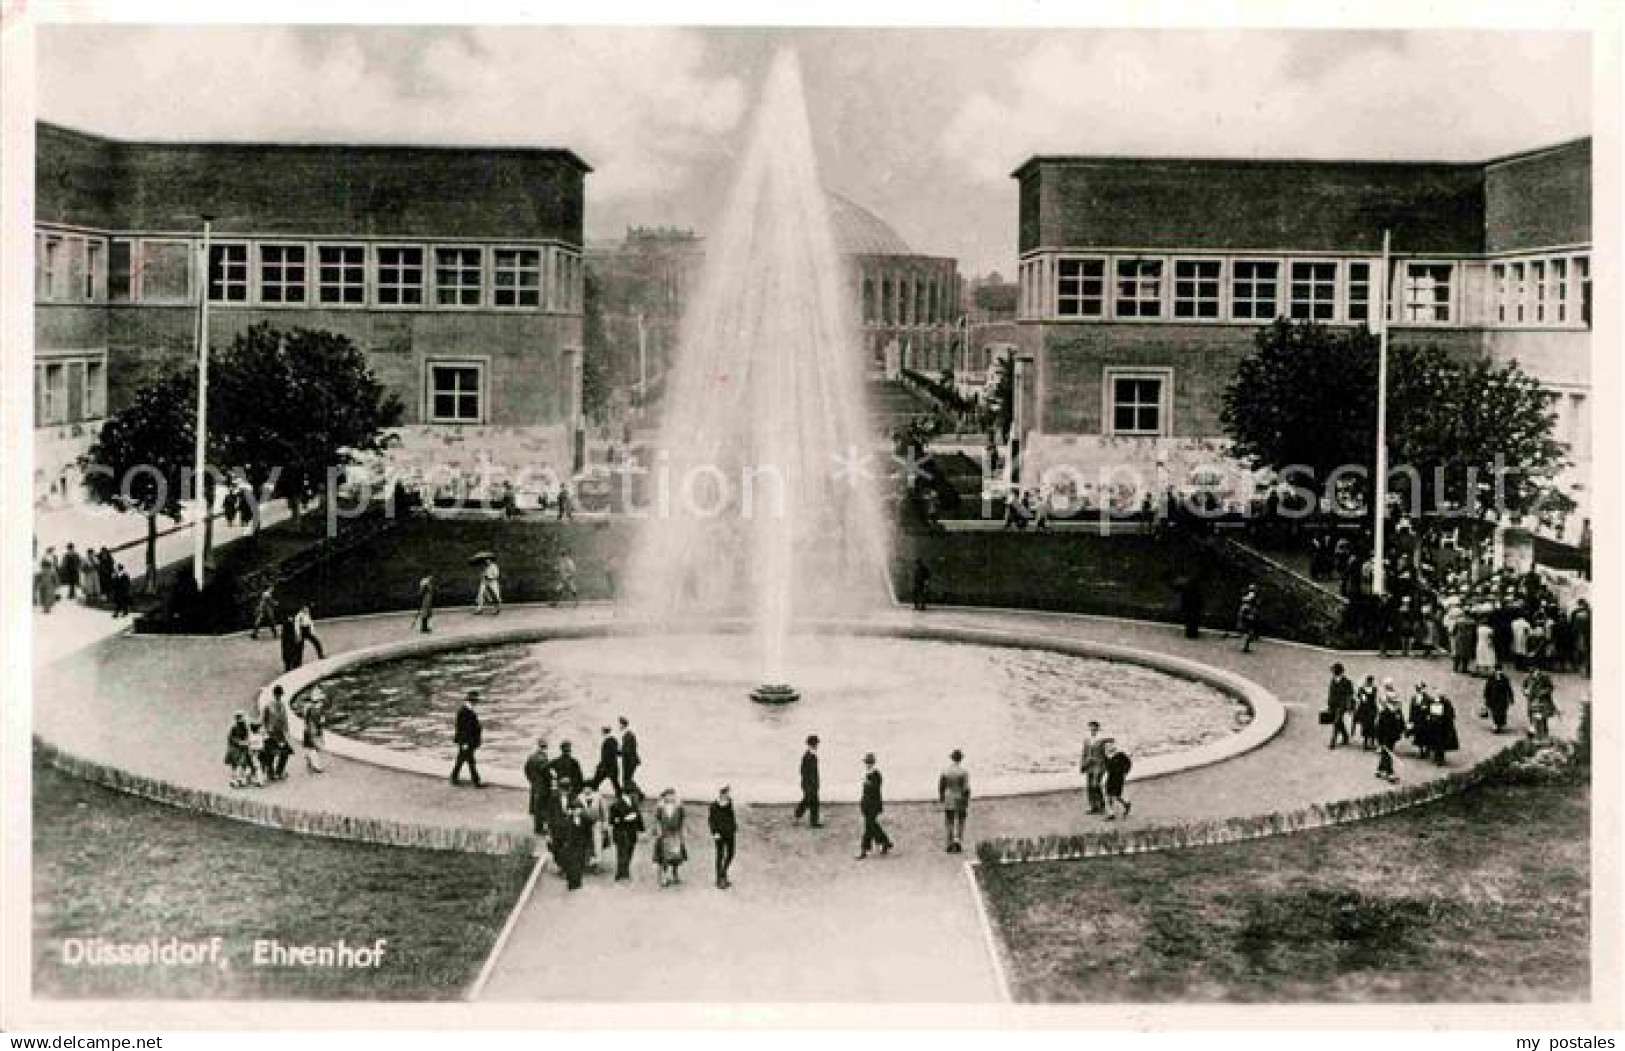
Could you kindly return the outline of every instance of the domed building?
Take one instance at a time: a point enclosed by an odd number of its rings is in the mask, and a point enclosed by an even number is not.
[[[952,366],[959,309],[959,280],[955,259],[916,254],[889,224],[868,210],[835,192],[827,192],[833,231],[839,251],[849,260],[849,280],[859,309],[867,366],[872,375],[895,378],[903,367],[933,375]]]

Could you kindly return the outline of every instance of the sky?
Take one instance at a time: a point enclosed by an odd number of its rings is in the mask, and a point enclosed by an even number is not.
[[[590,240],[615,239],[630,225],[680,225],[705,233],[724,198],[753,100],[772,55],[788,46],[800,55],[823,182],[884,218],[919,253],[956,257],[963,273],[1014,272],[1017,188],[1009,173],[1033,153],[1479,160],[1591,133],[1591,40],[1580,33],[1443,30],[1376,32],[1344,30],[758,29],[527,27],[130,26],[46,25],[38,33],[38,114],[44,119],[116,137],[141,139],[408,143],[568,147],[594,167],[587,184],[587,234]]]

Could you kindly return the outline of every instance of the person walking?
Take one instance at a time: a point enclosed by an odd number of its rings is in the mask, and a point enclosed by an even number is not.
[[[581,806],[586,816],[588,828],[586,862],[587,870],[596,874],[599,870],[601,853],[608,845],[608,809],[601,796],[589,785],[582,788],[578,795]]]
[[[286,780],[286,765],[293,752],[290,740],[290,715],[282,685],[274,685],[261,716],[265,737],[263,761],[269,781]]]
[[[656,836],[655,851],[655,860],[660,872],[660,886],[665,887],[680,883],[680,866],[688,859],[684,839],[685,812],[674,789],[668,788],[663,791],[654,812],[654,820]]]
[[[568,890],[573,891],[580,889],[591,845],[591,825],[580,794],[571,797],[564,815],[558,851],[558,859]]]
[[[595,789],[599,788],[604,780],[609,780],[618,796],[620,789],[620,744],[609,726],[603,726],[601,730],[602,736],[599,762],[589,783]]]
[[[1462,674],[1470,674],[1474,661],[1474,654],[1477,631],[1477,625],[1474,619],[1464,611],[1459,611],[1451,627],[1452,663],[1453,670]]]
[[[715,854],[715,875],[717,888],[726,890],[731,887],[729,872],[736,850],[737,819],[730,792],[730,787],[724,784],[719,790],[716,800],[711,803],[708,812],[708,826],[713,842]]]
[[[962,750],[954,749],[950,754],[948,767],[940,774],[938,788],[939,802],[943,809],[946,835],[946,853],[961,853],[963,836],[968,812],[971,790],[969,774],[962,765],[963,755]]]
[[[817,752],[820,738],[816,734],[807,736],[805,750],[800,762],[800,777],[801,797],[793,816],[798,823],[804,813],[809,817],[809,827],[816,828],[823,827],[819,817],[819,797],[820,783],[819,762]]]
[[[557,521],[573,520],[573,501],[569,482],[560,484],[557,500]]]
[[[1391,680],[1385,684],[1385,692],[1377,719],[1375,733],[1379,754],[1379,759],[1376,776],[1389,782],[1397,781],[1394,769],[1394,751],[1405,732],[1405,721],[1399,705],[1397,694],[1393,692]]]
[[[1446,760],[1446,753],[1459,749],[1459,739],[1455,723],[1454,707],[1445,695],[1439,693],[1428,697],[1425,703],[1425,717],[1422,722],[1417,743],[1424,754],[1432,758],[1436,765],[1443,765]]]
[[[301,605],[295,617],[295,626],[298,631],[301,644],[308,643],[315,649],[318,661],[324,659],[325,655],[323,644],[314,631],[314,622],[310,604],[306,603]]]
[[[81,559],[73,543],[68,542],[58,565],[58,574],[61,585],[65,587],[67,599],[71,601],[76,598],[76,591],[80,581]]]
[[[922,557],[917,557],[914,562],[911,581],[913,606],[916,611],[923,611],[927,609],[931,574],[929,568]]]
[[[80,580],[83,603],[88,606],[97,604],[104,597],[104,591],[101,587],[94,549],[87,546],[81,559]]]
[[[641,800],[642,792],[636,787],[635,774],[641,764],[637,737],[625,716],[619,716],[618,721],[620,733],[621,787],[632,792],[635,798]]]
[[[878,843],[883,855],[889,854],[894,845],[879,822],[884,809],[883,796],[883,777],[877,768],[875,754],[871,752],[864,756],[865,773],[860,796],[860,810],[863,820],[863,831],[857,860],[867,858],[872,847]]]
[[[273,584],[268,584],[259,594],[256,601],[253,624],[250,635],[251,639],[258,640],[262,627],[269,629],[273,637],[276,637],[279,612]]]
[[[1361,737],[1362,750],[1370,751],[1376,747],[1375,728],[1379,712],[1378,693],[1373,675],[1367,675],[1356,691],[1356,698],[1353,721]]]
[[[1250,585],[1244,593],[1237,615],[1237,631],[1242,639],[1242,652],[1251,652],[1251,646],[1258,637],[1257,629],[1258,613],[1258,594],[1256,585]]]
[[[1105,813],[1105,804],[1103,786],[1105,770],[1105,754],[1103,748],[1103,739],[1099,736],[1100,724],[1096,721],[1089,721],[1088,726],[1089,735],[1083,745],[1080,760],[1080,772],[1085,775],[1086,785],[1087,813],[1093,815]]]
[[[1509,713],[1514,701],[1513,687],[1503,668],[1497,665],[1485,683],[1483,694],[1483,703],[1485,712],[1491,720],[1494,733],[1499,734],[1504,731]]]
[[[234,715],[233,723],[228,732],[227,745],[224,760],[231,773],[229,784],[232,788],[253,787],[256,783],[254,760],[250,752],[250,729],[245,712],[237,711]]]
[[[416,626],[421,633],[431,633],[437,586],[437,580],[432,573],[421,577],[417,585],[418,601],[418,609],[409,625],[409,630]]]
[[[325,742],[326,694],[318,687],[312,690],[311,697],[302,714],[304,728],[302,741],[308,770],[315,774],[325,773]]]
[[[285,673],[294,670],[301,666],[303,658],[304,643],[294,625],[294,617],[285,614],[280,623],[279,634],[281,653]]]
[[[577,573],[575,561],[566,553],[559,556],[555,563],[556,591],[554,605],[559,605],[568,602],[572,605],[579,605],[580,601],[576,579]]]
[[[1354,687],[1352,681],[1345,675],[1342,663],[1334,663],[1331,668],[1332,676],[1327,695],[1327,711],[1330,715],[1331,735],[1328,747],[1334,749],[1341,743],[1346,745],[1350,740],[1348,721],[1354,709]]]
[[[483,728],[476,707],[479,700],[479,693],[470,690],[456,715],[454,730],[454,743],[457,748],[457,755],[450,777],[451,784],[460,786],[462,770],[467,767],[472,785],[476,788],[483,788],[476,761],[476,754],[482,742]]]
[[[538,838],[547,835],[547,823],[549,796],[553,786],[553,777],[546,738],[538,738],[535,748],[525,761],[523,771],[529,786],[528,811],[532,818],[533,832]]]
[[[502,602],[501,589],[501,572],[495,557],[487,558],[479,578],[474,615],[484,614],[489,609],[492,615],[500,615]]]
[[[115,562],[109,549],[105,545],[95,554],[94,563],[100,589],[103,595],[111,599],[113,598],[112,586]]]
[[[609,818],[613,843],[616,851],[616,862],[615,881],[629,880],[631,866],[638,837],[645,831],[644,821],[636,801],[627,787],[623,786],[610,809]]]
[[[112,570],[112,584],[113,618],[129,617],[132,610],[133,584],[123,563],[116,563]]]
[[[1106,798],[1106,820],[1115,820],[1118,815],[1115,811],[1120,807],[1122,818],[1127,819],[1133,806],[1125,797],[1126,779],[1132,767],[1132,760],[1126,751],[1119,749],[1113,739],[1108,738],[1102,743],[1106,756],[1105,794]]]
[[[49,614],[57,601],[59,582],[56,567],[48,555],[41,560],[35,575],[35,599],[43,613]]]
[[[1487,620],[1482,620],[1477,624],[1475,636],[1474,673],[1487,675],[1500,665],[1494,639],[1494,626]]]
[[[1555,703],[1553,682],[1545,669],[1535,668],[1525,679],[1523,687],[1531,736],[1543,740],[1549,736],[1549,721],[1560,713]]]
[[[559,746],[559,755],[554,759],[552,764],[555,778],[561,787],[566,787],[573,794],[586,784],[580,762],[573,757],[571,741],[563,741]]]

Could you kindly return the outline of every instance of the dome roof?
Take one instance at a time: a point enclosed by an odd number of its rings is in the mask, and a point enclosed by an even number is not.
[[[905,256],[915,254],[903,239],[885,222],[873,213],[848,199],[831,191],[826,191],[834,237],[839,251],[847,255],[896,255]]]

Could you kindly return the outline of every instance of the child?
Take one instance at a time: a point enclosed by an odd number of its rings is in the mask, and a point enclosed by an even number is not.
[[[1105,793],[1106,797],[1106,820],[1115,820],[1114,806],[1121,806],[1123,818],[1127,818],[1131,810],[1131,805],[1123,796],[1126,778],[1132,767],[1132,760],[1125,751],[1119,750],[1112,739],[1107,739],[1103,744],[1106,755]]]
[[[259,721],[248,724],[247,746],[248,750],[247,787],[263,787],[266,782],[267,771],[263,769],[263,758],[265,746],[265,734]]]
[[[224,761],[231,772],[230,787],[236,788],[245,787],[252,783],[253,765],[249,752],[250,733],[245,714],[239,710],[234,716],[234,721],[228,733],[228,738]]]

